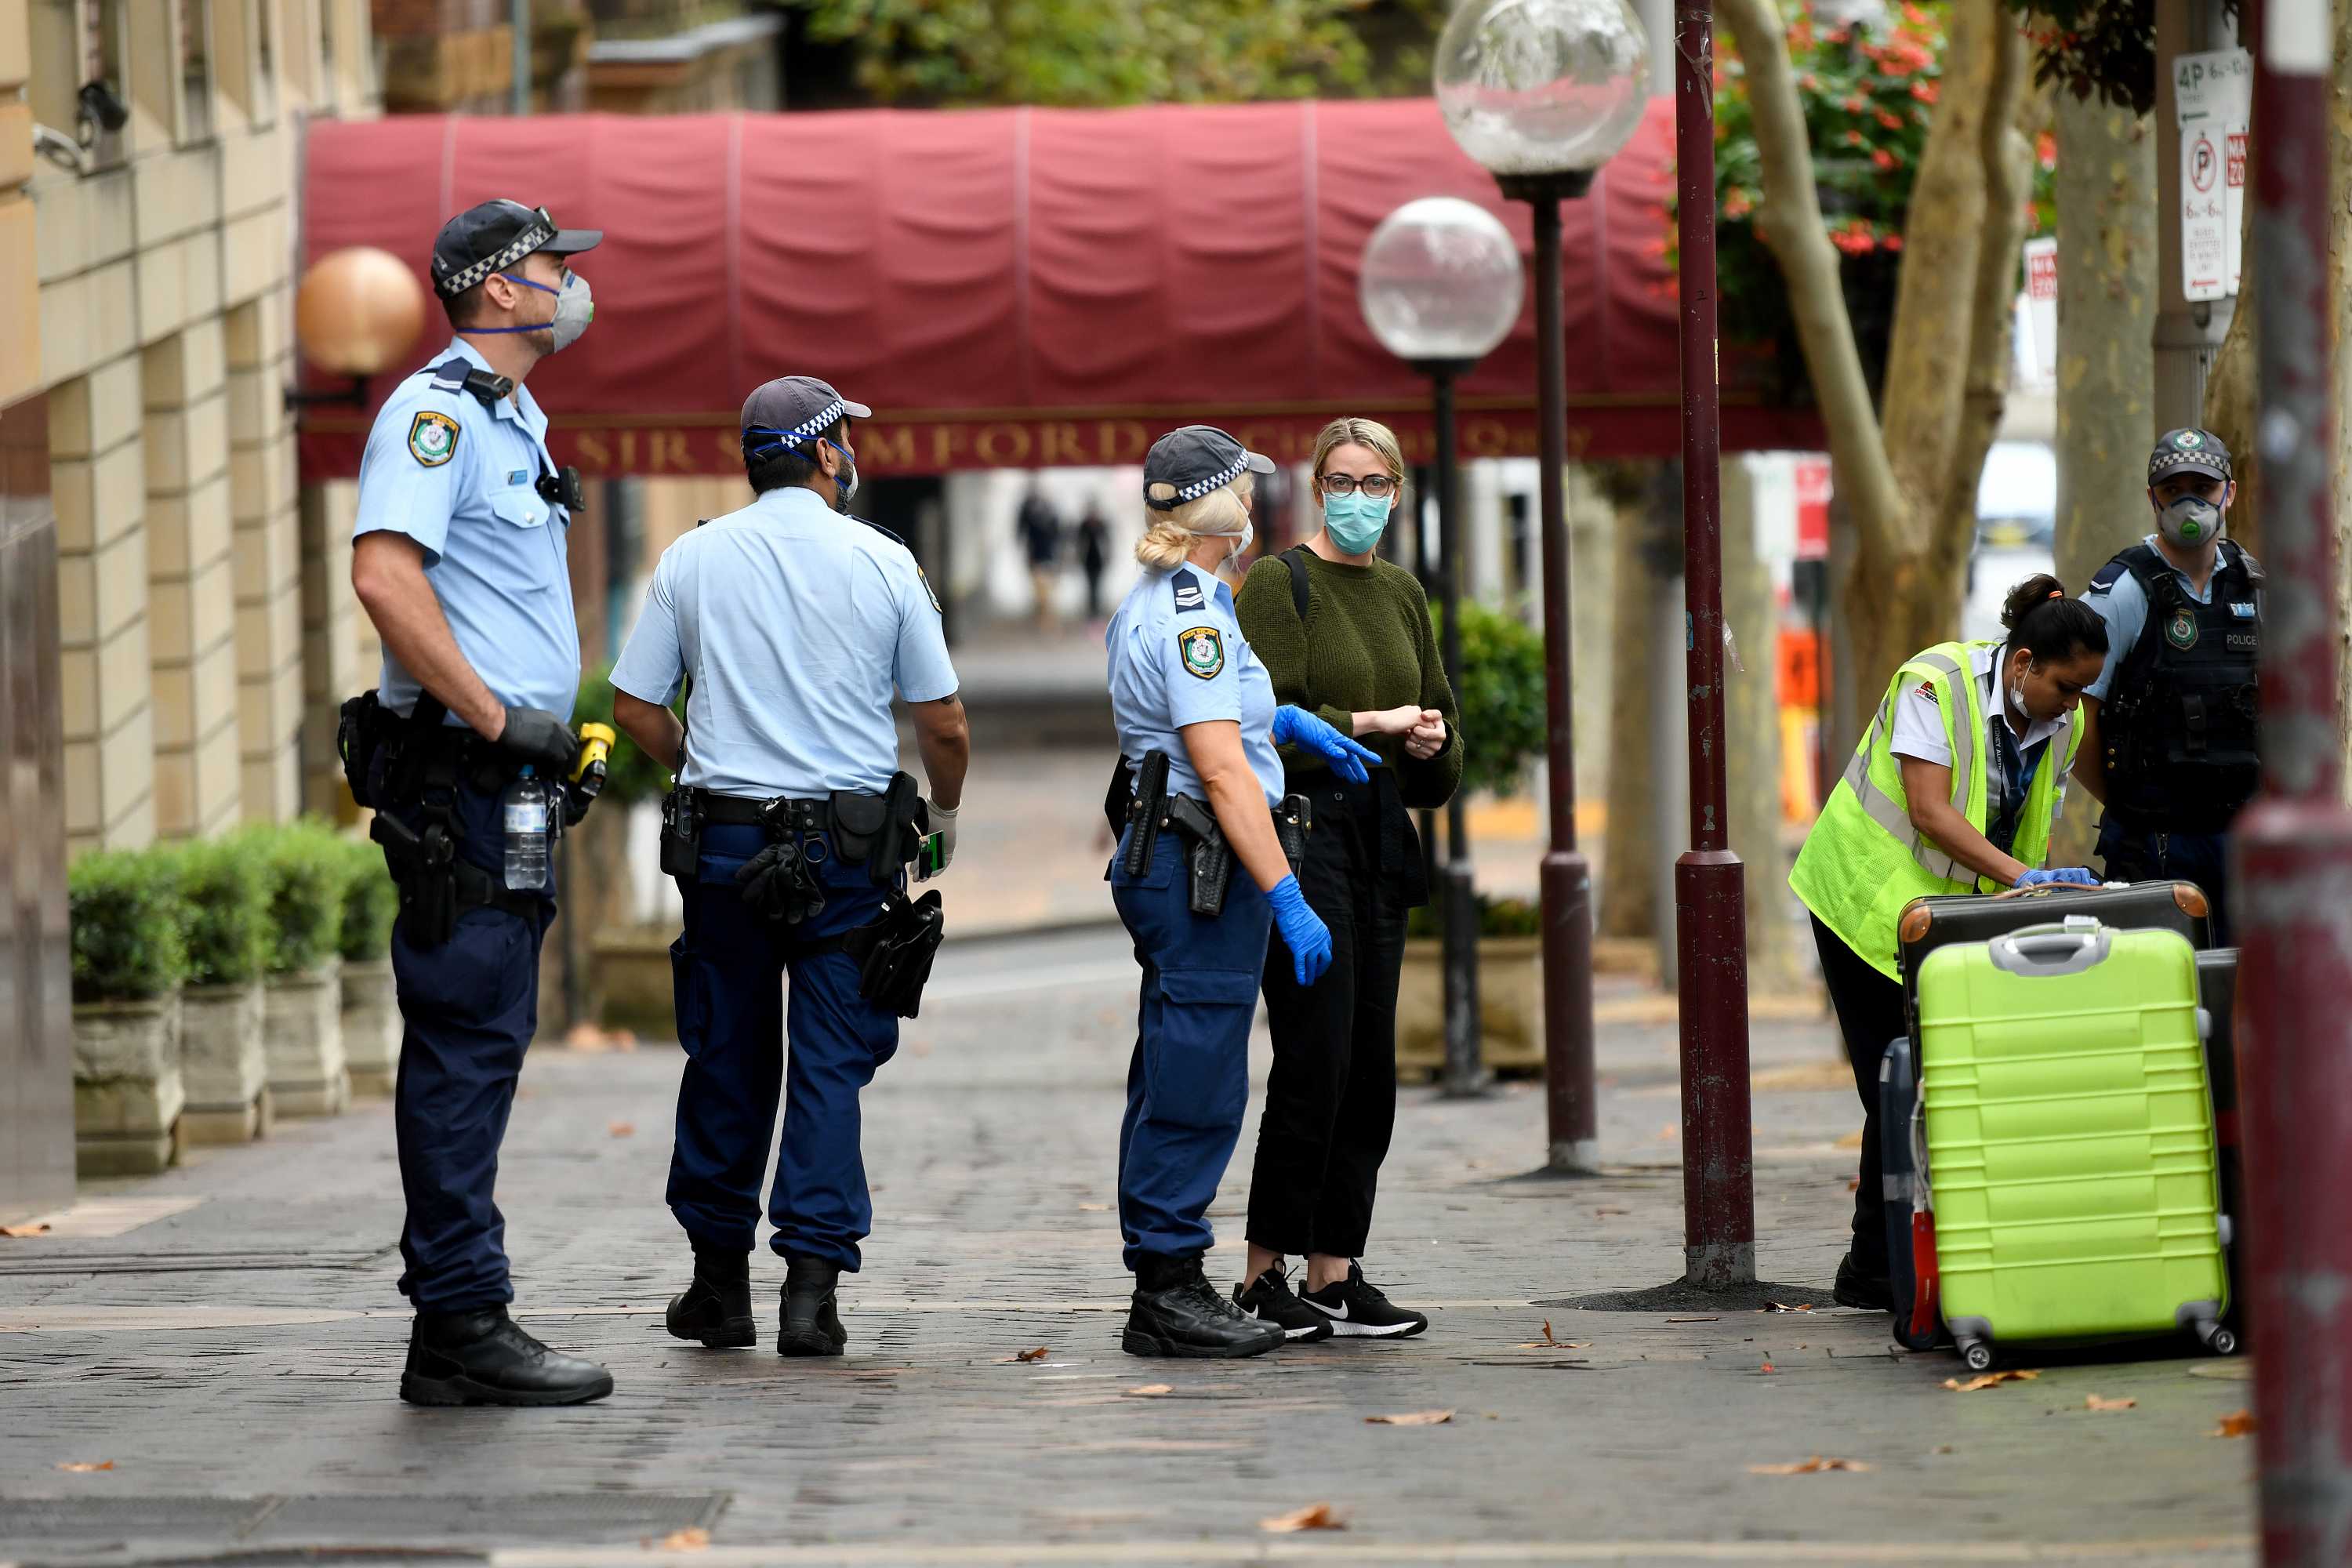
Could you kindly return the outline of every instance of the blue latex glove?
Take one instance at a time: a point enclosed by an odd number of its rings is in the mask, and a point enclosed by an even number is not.
[[[2086,868],[2071,867],[2042,869],[2029,869],[2022,874],[2014,886],[2021,889],[2051,885],[2097,887],[2101,885],[2099,878]]]
[[[1369,781],[1367,767],[1379,765],[1379,754],[1343,734],[1324,720],[1291,704],[1276,708],[1271,735],[1277,745],[1297,743],[1329,760],[1334,773],[1349,782],[1360,784]]]
[[[1301,986],[1313,984],[1327,970],[1332,959],[1332,942],[1327,925],[1307,904],[1295,876],[1286,876],[1266,895],[1273,910],[1275,922],[1293,956],[1295,978]]]

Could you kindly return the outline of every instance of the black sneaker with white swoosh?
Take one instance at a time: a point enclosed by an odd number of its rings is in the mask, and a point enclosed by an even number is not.
[[[1327,1316],[1307,1307],[1293,1290],[1284,1271],[1270,1267],[1247,1287],[1235,1286],[1233,1297],[1238,1308],[1254,1318],[1281,1326],[1291,1343],[1331,1338],[1334,1330]]]
[[[1365,1279],[1360,1265],[1351,1262],[1349,1276],[1320,1289],[1303,1292],[1298,1300],[1326,1318],[1334,1335],[1344,1337],[1407,1337],[1423,1332],[1429,1325],[1426,1316],[1394,1306],[1382,1292]]]

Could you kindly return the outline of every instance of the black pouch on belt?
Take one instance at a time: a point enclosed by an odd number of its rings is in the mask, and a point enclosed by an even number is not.
[[[1310,798],[1302,793],[1286,795],[1275,809],[1273,815],[1277,838],[1293,876],[1297,875],[1303,864],[1312,826]]]
[[[877,796],[844,791],[833,793],[830,801],[835,847],[849,864],[866,864],[870,881],[878,886],[894,886],[906,863],[915,858],[920,813],[919,788],[911,775],[902,772],[894,774],[884,795]]]
[[[691,879],[698,874],[702,822],[697,792],[684,787],[674,788],[663,800],[658,868],[666,875]]]
[[[369,782],[375,759],[397,721],[381,703],[373,689],[343,702],[340,708],[337,732],[337,750],[354,804],[364,808],[376,805]]]
[[[1193,797],[1179,794],[1168,798],[1169,819],[1186,841],[1186,859],[1189,885],[1189,908],[1194,915],[1214,918],[1222,913],[1229,884],[1234,855],[1222,829],[1210,809]]]
[[[860,994],[909,1020],[918,1016],[921,994],[929,979],[934,957],[943,939],[943,915],[940,892],[933,890],[912,901],[895,895],[887,900],[880,917],[845,934],[843,948],[860,965]]]
[[[455,842],[444,826],[430,823],[420,836],[390,814],[381,812],[371,821],[371,837],[384,848],[388,868],[398,890],[399,914],[405,941],[419,950],[437,949],[451,940],[459,906],[455,865]]]

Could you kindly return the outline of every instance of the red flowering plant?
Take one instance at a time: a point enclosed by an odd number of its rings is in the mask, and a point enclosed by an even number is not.
[[[1843,290],[1867,375],[1877,385],[1891,328],[1906,211],[1940,89],[1940,61],[1945,41],[1942,6],[1902,3],[1881,27],[1817,26],[1809,0],[1796,8],[1787,35],[1790,63],[1811,143],[1816,187],[1829,237],[1841,253]],[[1763,175],[1742,61],[1721,33],[1715,68],[1719,319],[1725,339],[1772,352],[1786,390],[1795,394],[1805,382],[1782,276],[1759,228]],[[2037,150],[2034,233],[2055,231],[2049,196],[2055,148],[2045,136]]]

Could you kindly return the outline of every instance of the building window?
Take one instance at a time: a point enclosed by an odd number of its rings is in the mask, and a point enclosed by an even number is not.
[[[84,168],[100,167],[121,161],[122,139],[119,131],[110,131],[86,110],[82,90],[88,83],[102,84],[116,104],[123,100],[125,85],[121,67],[121,0],[35,0],[28,12],[32,63],[30,101],[36,121],[73,137],[82,144]]]
[[[253,79],[250,111],[256,124],[268,124],[275,119],[278,94],[278,68],[276,58],[277,0],[248,0],[253,35]]]
[[[181,66],[180,141],[184,143],[209,140],[214,132],[211,0],[181,0]]]

